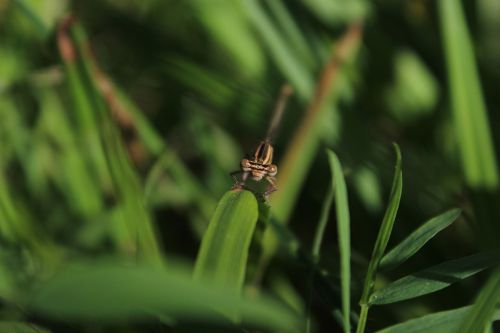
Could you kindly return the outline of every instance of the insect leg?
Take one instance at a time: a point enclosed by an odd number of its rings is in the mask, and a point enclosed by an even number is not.
[[[265,200],[267,200],[272,192],[274,192],[278,190],[276,178],[272,176],[267,176],[266,179],[269,183],[268,187],[266,191],[263,196],[264,196]]]
[[[232,187],[232,189],[240,189],[244,188],[245,182],[248,177],[248,172],[244,171],[235,171],[231,173],[230,174],[233,179],[234,183]],[[241,175],[241,180],[236,176]]]

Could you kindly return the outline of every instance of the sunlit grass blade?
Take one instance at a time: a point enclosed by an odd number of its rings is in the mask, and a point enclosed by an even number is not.
[[[500,320],[500,316],[498,313],[498,304],[500,297],[500,269],[497,268],[491,275],[488,280],[479,293],[475,303],[460,322],[460,330],[457,332],[464,333],[484,332],[485,330],[493,319]]]
[[[195,265],[194,276],[196,280],[210,280],[235,290],[241,290],[244,282],[249,249],[258,217],[258,206],[254,194],[245,190],[230,190],[221,198],[202,241]]]
[[[487,252],[448,261],[417,272],[402,278],[376,291],[370,296],[369,305],[380,304],[386,304],[417,297],[431,293],[445,288],[454,283],[458,282],[475,274],[497,263],[500,263],[500,254]]]
[[[497,165],[487,112],[483,98],[481,86],[476,66],[473,47],[460,1],[454,0],[438,0],[442,34],[445,48],[446,60],[450,90],[452,111],[454,118],[455,135],[458,143],[464,172],[467,184],[474,189],[494,189],[498,187],[498,172]]]
[[[383,256],[389,240],[399,206],[402,190],[402,173],[401,166],[402,162],[401,153],[398,145],[394,144],[397,159],[389,201],[382,223],[379,230],[367,271],[364,284],[363,291],[360,301],[361,311],[356,333],[360,333],[364,332],[369,308],[369,299],[372,293],[376,275],[380,262]]]
[[[29,20],[33,25],[32,31],[44,39],[49,37],[51,32],[56,24],[57,21],[66,9],[67,3],[63,1],[61,2],[55,2],[48,6],[46,3],[42,2],[27,0],[15,0],[13,2],[17,7]]]
[[[471,305],[463,307],[445,311],[438,312],[430,314],[385,328],[376,332],[377,333],[457,333],[462,326],[462,321],[466,318],[467,314],[471,309]],[[500,313],[495,313],[495,319],[500,319]],[[483,332],[481,331],[473,331],[476,332]]]
[[[327,151],[332,175],[332,185],[334,192],[336,210],[338,238],[340,257],[340,274],[341,282],[342,304],[342,311],[343,327],[345,332],[350,332],[350,276],[350,223],[348,199],[346,185],[344,180],[342,167],[338,158],[332,151]]]
[[[92,264],[85,263],[75,264],[65,268],[48,280],[37,285],[26,297],[26,308],[42,317],[60,321],[109,324],[136,321],[157,320],[159,316],[166,316],[176,321],[195,322],[207,324],[213,323],[234,326],[230,321],[221,315],[218,311],[238,311],[244,323],[277,332],[298,332],[301,318],[284,306],[265,297],[253,298],[245,298],[235,292],[233,288],[226,288],[218,284],[194,281],[189,273],[172,264],[167,270],[159,266],[133,265],[106,261]]]
[[[380,265],[380,270],[390,270],[400,265],[413,255],[438,233],[456,220],[460,214],[460,209],[452,209],[431,219],[426,222],[412,233],[400,243],[388,252],[382,259]]]

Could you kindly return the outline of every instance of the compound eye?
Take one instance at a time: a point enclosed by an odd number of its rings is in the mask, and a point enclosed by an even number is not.
[[[274,176],[276,175],[278,170],[277,171],[277,166],[273,164],[268,167],[268,173],[270,176]]]
[[[247,159],[242,159],[241,164],[242,170],[245,171],[251,171],[251,165],[249,160]]]

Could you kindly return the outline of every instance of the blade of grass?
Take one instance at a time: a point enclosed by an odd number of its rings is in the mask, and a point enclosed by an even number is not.
[[[452,209],[431,219],[426,222],[412,233],[400,243],[388,252],[382,259],[380,263],[380,270],[388,271],[402,264],[413,255],[438,233],[456,220],[461,213],[460,209]]]
[[[202,241],[195,265],[194,276],[195,280],[207,280],[219,283],[240,292],[244,282],[249,248],[258,218],[258,205],[255,197],[251,192],[244,190],[233,190],[227,192],[221,199],[212,218]]]
[[[315,64],[316,62],[310,47],[304,35],[298,27],[297,23],[291,15],[284,3],[280,0],[275,1],[270,1],[266,3],[273,14],[277,22],[281,27],[286,36],[286,40],[288,40],[295,53],[299,55],[302,63],[310,70],[315,70]]]
[[[335,195],[336,211],[340,260],[341,291],[342,293],[342,315],[344,331],[347,332],[351,332],[350,325],[350,253],[350,224],[348,199],[345,181],[343,175],[342,167],[338,158],[332,151],[327,151],[332,175],[332,187],[334,190]]]
[[[162,176],[165,171],[169,171],[179,186],[188,192],[194,205],[196,205],[203,218],[209,219],[216,205],[216,203],[209,192],[197,181],[195,177],[176,154],[156,131],[136,105],[130,100],[112,80],[103,73],[99,73],[96,78],[101,94],[106,97],[107,103],[117,112],[132,120],[132,125],[138,136],[152,155],[159,157],[147,175],[144,187],[144,199],[147,205],[151,204],[154,188],[158,182],[158,178]]]
[[[464,317],[462,321],[458,322],[461,324],[458,332],[465,333],[484,332],[490,322],[494,319],[500,319],[499,316],[493,314],[498,314],[497,308],[500,297],[500,269],[496,269],[491,275],[486,283],[481,290],[474,304]]]
[[[376,291],[370,296],[368,304],[373,305],[387,304],[417,297],[431,293],[445,288],[453,284],[469,277],[493,265],[500,263],[500,257],[498,253],[486,252],[444,262],[404,277]]]
[[[71,15],[62,23],[59,36],[64,45],[61,49],[64,58],[70,57],[74,61],[78,59],[81,61],[81,72],[76,68],[74,74],[83,85],[81,89],[84,95],[93,105],[93,109],[84,112],[93,112],[94,124],[98,130],[98,141],[106,159],[105,164],[106,171],[111,177],[112,187],[118,203],[113,211],[113,217],[116,222],[113,235],[124,253],[131,254],[156,262],[161,262],[161,257],[158,242],[155,235],[149,212],[146,210],[142,190],[137,176],[128,157],[119,133],[111,117],[109,107],[99,92],[97,76],[100,71],[95,62],[83,28]]]
[[[372,293],[376,275],[380,262],[383,256],[390,237],[398,209],[402,191],[402,176],[401,165],[402,161],[401,154],[398,144],[394,144],[397,159],[393,181],[389,201],[374,247],[369,265],[367,271],[364,284],[363,291],[360,301],[361,311],[356,333],[363,333],[365,329],[367,317],[370,305],[369,303],[369,299]]]
[[[486,108],[483,98],[481,86],[475,62],[472,43],[460,1],[454,0],[439,0],[438,5],[444,44],[451,98],[451,103],[456,136],[462,161],[462,165],[467,184],[473,189],[498,189],[498,171]]]
[[[244,5],[246,9],[246,13],[253,24],[254,29],[256,29],[266,44],[275,60],[275,65],[282,70],[287,79],[293,86],[297,92],[297,95],[303,100],[308,100],[312,95],[314,87],[313,79],[310,73],[304,67],[301,63],[301,59],[297,59],[296,52],[294,52],[276,27],[273,20],[270,19],[262,7],[260,2],[254,1],[244,1]]]
[[[471,310],[472,306],[467,306],[450,310],[433,313],[392,326],[383,329],[376,332],[377,333],[454,333],[458,331],[463,324],[461,322]],[[495,314],[495,319],[500,319],[500,314],[497,310]],[[482,331],[473,331],[477,333]]]
[[[300,318],[288,308],[266,297],[245,298],[235,292],[233,288],[225,288],[221,285],[205,282],[193,281],[190,273],[173,264],[166,269],[160,266],[154,266],[122,264],[110,260],[97,263],[76,263],[64,268],[57,274],[28,292],[26,299],[27,308],[45,318],[83,323],[99,323],[108,324],[157,319],[160,316],[166,316],[175,320],[201,322],[207,325],[211,323],[235,327],[217,311],[222,310],[234,310],[240,313],[244,323],[277,332],[297,332],[300,324]]]

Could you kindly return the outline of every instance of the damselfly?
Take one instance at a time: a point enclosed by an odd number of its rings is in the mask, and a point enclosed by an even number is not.
[[[265,179],[268,183],[267,189],[264,193],[264,198],[268,198],[269,194],[277,190],[276,178],[275,177],[278,171],[277,166],[273,162],[273,157],[274,149],[272,143],[283,114],[288,99],[292,92],[292,88],[288,85],[284,85],[281,90],[281,92],[276,104],[268,129],[265,139],[262,140],[254,152],[249,158],[243,158],[240,165],[241,170],[230,173],[235,182],[232,188],[245,188],[246,180],[250,177],[257,182]],[[239,174],[242,179],[237,179]]]

